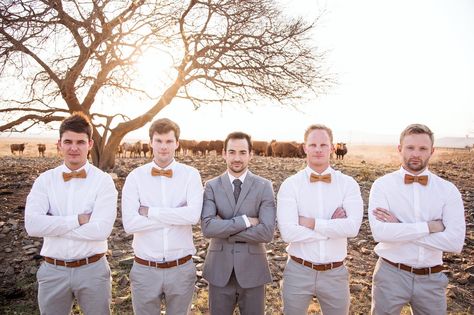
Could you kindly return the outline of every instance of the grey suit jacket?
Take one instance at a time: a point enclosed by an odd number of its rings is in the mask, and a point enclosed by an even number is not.
[[[242,189],[236,204],[234,197],[232,185],[226,173],[207,182],[205,186],[203,209],[201,216],[201,226],[204,236],[211,238],[204,266],[203,277],[214,286],[223,287],[227,284],[234,269],[236,278],[242,288],[250,288],[259,286],[272,281],[267,259],[265,244],[272,240],[274,234],[276,211],[274,195],[271,182],[268,180],[253,174],[249,171],[242,185]],[[243,218],[244,214],[250,217],[259,217],[259,225],[247,228]]]

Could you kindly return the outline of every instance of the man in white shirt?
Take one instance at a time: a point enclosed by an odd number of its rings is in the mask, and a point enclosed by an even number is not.
[[[361,224],[363,213],[363,204],[359,186],[354,179],[330,167],[330,155],[334,150],[332,130],[323,125],[311,125],[306,131],[304,137],[304,150],[306,154],[307,167],[283,181],[277,196],[277,220],[282,239],[289,244],[287,250],[289,257],[283,276],[283,294],[284,314],[291,315],[307,314],[307,310],[313,296],[317,298],[324,315],[337,315],[348,314],[350,305],[349,282],[349,274],[343,262],[347,254],[347,238],[357,236]]]
[[[205,188],[201,225],[204,236],[211,238],[204,266],[203,276],[209,283],[209,306],[211,315],[232,315],[237,304],[241,315],[263,315],[265,310],[265,284],[272,282],[266,255],[265,243],[269,243],[272,239],[274,234],[276,210],[273,189],[270,181],[254,174],[247,169],[252,156],[252,141],[248,134],[241,132],[233,132],[228,135],[224,143],[224,151],[223,156],[226,162],[227,168],[226,172],[219,176],[208,181]]]
[[[74,114],[63,121],[60,125],[58,147],[64,159],[63,164],[42,174],[37,178],[27,199],[25,210],[25,228],[29,235],[44,238],[41,254],[45,260],[37,271],[38,289],[38,301],[41,314],[69,314],[75,297],[83,313],[87,315],[110,314],[111,290],[111,273],[105,254],[107,250],[107,239],[110,234],[116,217],[117,191],[111,177],[87,162],[87,155],[93,144],[92,135],[92,127],[87,117],[81,114]]]
[[[371,189],[368,210],[369,220],[373,236],[378,243],[374,249],[379,257],[373,276],[372,297],[372,314],[400,314],[402,308],[406,303],[410,304],[414,314],[446,314],[447,308],[445,292],[448,280],[442,270],[442,256],[444,251],[460,253],[463,246],[465,234],[465,223],[463,202],[459,191],[453,184],[428,171],[428,163],[434,151],[433,145],[434,139],[432,131],[426,125],[414,124],[408,126],[401,134],[398,149],[402,162],[401,168],[376,180]]]
[[[159,314],[162,300],[164,298],[167,314],[187,314],[190,309],[196,277],[196,269],[191,256],[196,252],[193,241],[192,226],[198,222],[201,214],[203,198],[203,188],[199,172],[194,168],[180,163],[174,160],[175,151],[179,145],[180,128],[176,123],[165,118],[154,121],[149,130],[150,142],[154,157],[152,162],[136,168],[127,176],[122,193],[122,215],[125,231],[134,235],[132,244],[135,254],[135,260],[130,273],[133,309],[135,314]]]

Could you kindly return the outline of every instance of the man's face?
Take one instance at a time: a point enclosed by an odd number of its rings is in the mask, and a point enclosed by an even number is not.
[[[58,140],[58,147],[64,159],[65,164],[68,168],[72,170],[76,170],[83,166],[86,163],[89,150],[93,147],[93,139],[89,140],[89,139],[86,133],[78,133],[71,131],[65,131],[62,135],[60,140]]]
[[[229,139],[227,145],[226,149],[223,156],[226,162],[229,173],[234,176],[238,177],[245,172],[251,159],[252,154],[249,150],[248,143],[246,139]]]
[[[432,155],[434,151],[433,145],[430,138],[428,134],[411,134],[406,136],[402,139],[402,143],[398,146],[398,150],[400,154],[402,161],[402,166],[408,171],[416,175],[424,171],[425,170]]]
[[[310,168],[320,173],[329,167],[330,155],[334,150],[334,147],[326,130],[316,129],[309,133],[303,147],[306,154],[307,163]]]
[[[175,151],[178,148],[179,144],[175,137],[174,131],[171,130],[167,133],[162,134],[154,133],[151,141],[150,146],[152,147],[154,158],[155,163],[159,166],[163,168],[169,165],[172,161],[174,157]]]

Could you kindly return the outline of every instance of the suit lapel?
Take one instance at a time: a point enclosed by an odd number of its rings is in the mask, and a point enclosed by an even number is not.
[[[244,181],[244,183],[242,185],[242,189],[238,199],[237,204],[234,209],[234,216],[238,211],[247,195],[249,193],[250,189],[253,185],[254,180],[254,176],[249,170]]]
[[[226,194],[230,204],[231,204],[233,209],[235,210],[236,203],[235,200],[233,193],[233,188],[228,176],[227,173],[222,174],[220,177],[221,184]]]

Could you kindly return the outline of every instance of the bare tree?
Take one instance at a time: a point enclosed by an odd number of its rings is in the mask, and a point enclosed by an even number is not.
[[[3,81],[14,79],[25,84],[25,92],[20,96],[0,99],[0,109],[6,123],[0,126],[0,131],[25,131],[36,125],[59,121],[72,112],[82,112],[91,117],[94,127],[93,163],[106,171],[114,166],[115,150],[126,134],[145,125],[175,98],[184,98],[192,102],[195,108],[207,103],[245,103],[266,98],[275,100],[284,105],[292,104],[308,91],[318,95],[331,85],[331,79],[323,69],[325,56],[312,48],[309,39],[317,21],[310,23],[286,17],[276,8],[273,0],[196,0],[184,1],[164,0],[146,1],[100,0],[96,1],[62,0],[3,0],[0,5],[0,74]],[[159,74],[162,83],[151,92],[137,85],[135,64],[149,49],[157,49],[173,58],[173,66],[167,74]],[[98,99],[107,99],[111,102],[123,95],[140,99],[142,114],[132,117],[121,114],[120,108],[110,105],[108,112],[96,104]],[[148,96],[157,92],[157,98]]]

